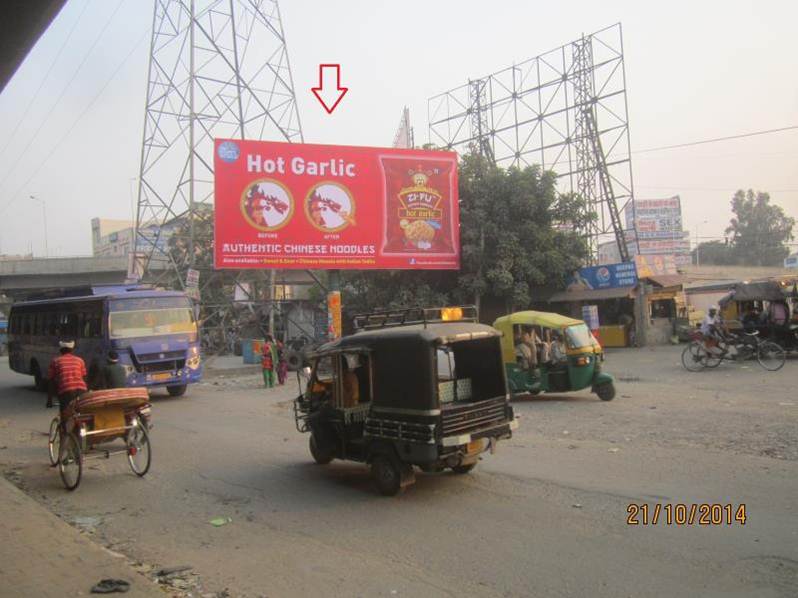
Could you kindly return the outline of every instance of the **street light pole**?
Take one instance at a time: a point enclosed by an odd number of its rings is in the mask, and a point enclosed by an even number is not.
[[[46,215],[46,204],[45,200],[39,198],[33,195],[29,195],[30,199],[40,202],[42,207],[44,234],[45,257],[49,257],[48,238],[47,224]]]

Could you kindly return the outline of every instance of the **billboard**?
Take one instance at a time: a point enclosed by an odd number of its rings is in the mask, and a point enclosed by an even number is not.
[[[216,139],[214,155],[215,179],[215,268],[339,269],[459,269],[459,222],[456,153],[448,152]]]
[[[645,200],[634,200],[634,207],[628,205],[625,211],[625,216],[627,227],[635,229],[639,253],[643,255],[673,255],[678,265],[682,265],[691,261],[690,252],[689,232],[683,230],[683,223],[681,209],[681,201],[679,195],[669,198]]]
[[[627,262],[582,268],[574,272],[567,286],[567,291],[591,290],[608,288],[631,287],[637,285],[637,270],[634,262]]]

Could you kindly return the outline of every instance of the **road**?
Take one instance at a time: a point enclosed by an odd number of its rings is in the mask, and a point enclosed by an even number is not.
[[[202,383],[180,400],[158,395],[154,400],[153,469],[143,480],[131,475],[124,458],[93,462],[76,493],[66,493],[46,460],[46,431],[53,412],[43,409],[44,397],[30,389],[30,380],[8,371],[7,362],[0,363],[0,465],[8,477],[66,521],[90,517],[93,539],[143,566],[192,565],[195,596],[226,592],[233,596],[631,596],[795,596],[798,586],[798,360],[792,359],[780,372],[768,373],[752,365],[723,364],[717,371],[689,374],[679,364],[679,346],[610,352],[605,369],[619,376],[617,400],[605,403],[585,392],[515,401],[521,429],[468,475],[418,474],[417,484],[395,499],[377,495],[363,466],[340,462],[321,467],[310,462],[306,436],[295,432],[290,403],[297,383],[267,392],[254,376]],[[627,525],[628,504],[745,503],[746,525]],[[220,528],[207,523],[217,516],[233,520]]]

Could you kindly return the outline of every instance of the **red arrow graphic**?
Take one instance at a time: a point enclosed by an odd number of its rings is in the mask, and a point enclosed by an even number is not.
[[[332,114],[349,89],[345,87],[341,87],[340,82],[340,64],[319,64],[319,87],[310,88],[329,115]],[[333,75],[335,79],[334,87],[332,81]],[[325,79],[327,80],[325,85]]]

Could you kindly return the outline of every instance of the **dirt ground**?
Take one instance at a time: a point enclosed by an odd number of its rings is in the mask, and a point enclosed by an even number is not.
[[[680,365],[681,347],[609,351],[604,369],[617,377],[617,399],[603,403],[587,392],[518,399],[514,405],[521,429],[468,475],[418,474],[417,483],[398,498],[384,498],[374,491],[364,466],[348,463],[314,466],[307,451],[308,438],[295,431],[290,400],[296,393],[296,380],[277,390],[262,390],[257,376],[217,378],[193,387],[185,398],[154,398],[153,469],[143,480],[132,476],[123,457],[91,463],[77,492],[65,492],[55,471],[47,467],[46,434],[52,414],[26,378],[9,372],[6,361],[0,365],[0,465],[5,475],[37,500],[101,544],[121,554],[147,574],[160,567],[189,565],[193,568],[164,586],[176,595],[209,596],[579,596],[795,596],[798,579],[798,359],[792,359],[778,372],[766,372],[755,363],[722,365],[717,370],[689,374]],[[629,504],[663,509],[704,504],[745,505],[746,524],[698,525],[657,524],[628,525]],[[219,528],[208,523],[217,516],[231,520]]]

